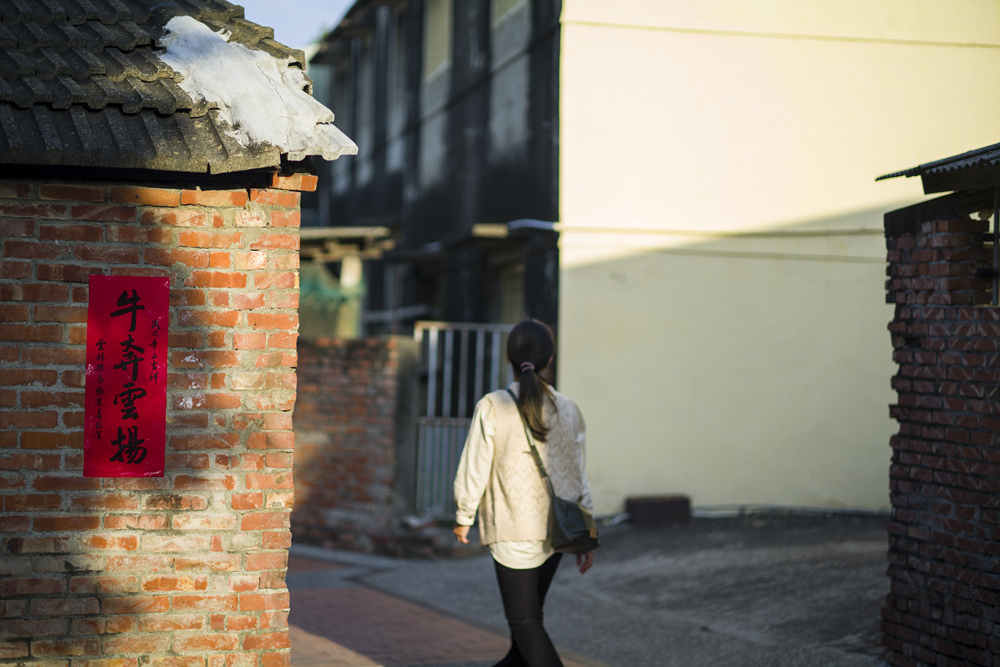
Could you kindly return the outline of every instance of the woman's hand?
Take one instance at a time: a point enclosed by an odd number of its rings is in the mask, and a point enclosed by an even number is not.
[[[465,544],[469,544],[468,536],[471,526],[455,525],[453,531],[457,538],[459,542]]]
[[[594,551],[590,551],[583,554],[578,554],[576,557],[577,564],[581,575],[587,572],[593,565]]]

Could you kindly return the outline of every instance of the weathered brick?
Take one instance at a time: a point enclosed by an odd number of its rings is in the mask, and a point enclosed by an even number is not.
[[[315,190],[318,183],[318,177],[310,174],[298,173],[300,174],[276,174],[272,176],[271,187],[277,189],[311,192]]]
[[[291,449],[294,447],[295,437],[293,433],[283,432],[265,432],[261,433],[251,433],[248,437],[247,446],[253,449]]]
[[[197,270],[191,272],[190,276],[184,281],[184,285],[188,287],[240,288],[245,288],[247,285],[247,274],[240,272]]]
[[[286,332],[284,333],[274,333],[268,335],[268,342],[267,346],[270,348],[288,348],[292,349],[296,348],[298,337],[298,332]]]
[[[289,525],[289,518],[288,513],[279,513],[271,511],[243,515],[240,526],[240,530],[271,530],[287,528]]]
[[[68,282],[87,283],[90,275],[102,275],[104,271],[103,267],[87,266],[69,263],[39,263],[37,267],[37,277],[39,280],[56,282]]]
[[[107,534],[90,534],[84,537],[82,543],[87,549],[94,550],[114,550],[135,551],[139,545],[139,536],[125,534],[109,533]]]
[[[79,260],[91,262],[98,262],[108,264],[117,264],[138,265],[142,257],[142,248],[130,246],[119,246],[107,244],[89,244],[74,246],[74,256]],[[129,271],[135,274],[135,269]]]
[[[180,205],[180,190],[146,187],[115,187],[110,189],[109,197],[111,202],[133,204],[141,206],[158,207],[175,207]]]
[[[228,252],[223,252],[210,252],[210,268],[231,268],[232,264],[232,255]]]
[[[34,657],[45,657],[98,655],[101,651],[99,640],[92,638],[62,638],[60,639],[40,639],[31,641],[31,652]]]
[[[5,511],[27,511],[50,510],[61,508],[63,504],[63,500],[60,495],[51,493],[47,494],[33,493],[35,494],[21,494],[4,496],[3,501],[3,507]]]
[[[3,260],[0,265],[0,279],[26,280],[31,278],[32,272],[32,262],[24,261]],[[0,235],[2,235],[2,230],[0,230]]]
[[[173,242],[174,232],[171,228],[142,226],[135,224],[106,225],[105,230],[107,241],[117,243],[136,243],[169,245]]]
[[[30,601],[30,614],[35,617],[54,616],[65,616],[94,615],[100,612],[100,605],[97,597],[60,598],[51,599],[43,598],[35,598]]]
[[[89,185],[43,184],[39,186],[39,197],[42,199],[69,201],[99,202],[104,201],[106,194],[106,190],[105,186]]]
[[[83,447],[84,440],[82,431],[78,431],[69,433],[53,431],[22,431],[20,435],[21,448],[27,450],[74,449],[79,449]]]
[[[101,642],[105,653],[126,655],[135,654],[148,655],[168,651],[171,646],[171,635],[145,635],[131,633],[124,636],[105,637]]]
[[[252,492],[250,493],[233,493],[231,502],[234,510],[253,510],[263,508],[264,494],[260,492]]]
[[[64,218],[68,208],[64,205],[44,203],[37,203],[0,201],[0,217],[43,219],[53,219]]]
[[[139,508],[139,499],[131,495],[107,494],[76,497],[70,499],[71,508],[77,510],[135,510]]]
[[[24,368],[9,368],[0,373],[0,385],[20,385],[51,386],[57,383],[58,377],[57,371],[49,370],[40,370]]]
[[[33,525],[35,531],[48,532],[58,532],[88,530],[94,530],[100,527],[101,521],[100,516],[68,516],[64,515],[56,517],[39,516],[34,519]]]
[[[140,219],[143,225],[164,225],[176,227],[212,227],[212,214],[208,211],[197,209],[168,209],[146,208],[141,210]]]
[[[140,617],[138,629],[142,632],[171,632],[201,630],[205,628],[205,621],[203,616],[199,614],[170,614],[168,615],[146,616]]]
[[[246,473],[246,484],[248,489],[270,489],[293,488],[292,478],[290,474],[286,473],[269,474],[253,473]]]
[[[191,610],[210,611],[235,611],[238,607],[238,599],[237,595],[209,595],[176,595],[172,597],[173,605],[173,609],[177,611]]]
[[[134,575],[108,575],[104,576],[75,576],[71,579],[70,588],[74,593],[105,596],[110,595],[119,595],[139,592],[139,578]]]
[[[32,184],[25,182],[0,181],[0,198],[9,199],[25,199],[30,197],[33,190]]]
[[[13,637],[22,637],[29,636],[33,637],[60,636],[66,634],[67,622],[65,619],[55,618],[41,619],[13,620],[6,622],[6,636]]]
[[[229,633],[213,634],[200,633],[189,635],[175,635],[173,646],[175,651],[183,652],[224,651],[232,651],[239,647],[239,640],[237,636]]]
[[[259,290],[282,289],[294,289],[298,287],[298,279],[297,274],[291,271],[280,271],[278,272],[262,272],[254,274],[254,287]]]
[[[72,247],[64,244],[31,240],[20,241],[16,240],[5,240],[3,249],[5,258],[40,259],[55,259],[72,252]]]
[[[30,653],[28,642],[19,640],[11,641],[6,641],[0,640],[0,659],[11,660],[28,657]]]
[[[247,571],[285,569],[287,566],[287,552],[258,552],[247,555]]]
[[[61,594],[65,591],[66,582],[64,578],[42,577],[27,577],[0,580],[0,594],[6,597],[21,595],[54,595]]]
[[[31,312],[29,306],[25,304],[13,304],[7,303],[0,311],[0,322],[28,322]]]
[[[290,648],[291,644],[289,636],[287,632],[270,632],[272,633],[252,634],[246,636],[243,642],[243,648],[249,650]]]
[[[249,326],[255,329],[274,330],[294,330],[298,328],[299,320],[297,314],[279,313],[264,313],[252,312],[247,315],[247,322]]]
[[[263,333],[239,333],[234,335],[234,349],[264,349],[267,345],[267,334]]]
[[[68,286],[50,283],[27,283],[25,284],[10,284],[0,285],[0,299],[7,301],[65,301],[69,299],[70,292]]]
[[[87,320],[87,307],[77,306],[49,305],[38,305],[33,307],[34,321],[39,322],[85,323]]]
[[[241,315],[239,312],[230,310],[204,310],[180,309],[176,311],[177,313],[177,321],[180,326],[191,327],[234,327],[240,323]]]
[[[64,241],[90,243],[96,243],[102,241],[104,237],[103,228],[99,226],[91,225],[44,225],[39,228],[39,239],[46,241]]]
[[[295,208],[299,206],[301,196],[299,192],[283,190],[257,189],[250,190],[250,200],[255,203],[268,206],[274,206],[288,208]]]
[[[252,249],[260,249],[271,250],[275,249],[294,250],[299,250],[299,237],[298,233],[292,234],[269,233],[261,236],[258,240],[251,243],[249,247]],[[275,212],[272,216],[272,221],[279,216],[287,215],[283,213]]]
[[[247,190],[197,190],[183,190],[181,194],[181,205],[216,207],[244,207],[249,199]]]
[[[282,664],[270,654],[287,655],[287,597],[284,582],[293,491],[290,473],[296,332],[298,237],[294,229],[270,229],[298,223],[298,192],[259,188],[260,183],[162,188],[136,183],[7,182],[1,183],[0,248],[0,387],[0,544],[6,578],[0,581],[0,613],[34,641],[8,647],[20,660],[26,648],[38,664],[79,662],[80,667],[137,667],[140,661],[167,667],[198,665]],[[171,279],[168,369],[167,475],[163,477],[83,478],[88,284],[91,274],[122,276],[164,275]],[[249,325],[246,316],[268,314]],[[242,598],[266,592],[280,597]],[[220,651],[208,661],[203,651]]]
[[[143,253],[144,260],[150,264],[169,266],[176,264],[194,268],[209,268],[209,256],[208,252],[173,248],[147,248]]]
[[[103,204],[94,204],[92,205],[79,205],[73,206],[70,210],[70,217],[75,220],[116,223],[117,222],[134,222],[136,218],[136,209],[132,207]]]
[[[179,245],[183,246],[203,248],[238,248],[242,246],[243,236],[242,232],[230,232],[226,233],[218,232],[211,232],[195,230],[183,231],[178,233],[178,239]]]

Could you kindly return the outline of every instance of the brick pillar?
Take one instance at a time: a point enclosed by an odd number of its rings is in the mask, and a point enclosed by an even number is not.
[[[897,305],[890,328],[898,372],[892,381],[899,398],[890,411],[900,428],[892,439],[891,496],[893,511],[888,527],[891,591],[883,611],[885,660],[895,666],[997,665],[1000,650],[1000,494],[1000,309],[981,306],[989,301],[990,280],[984,276],[991,260],[982,242],[988,223],[961,218],[925,222],[917,229],[890,232],[887,239],[889,264],[888,301]]]
[[[200,666],[288,665],[288,595],[284,582],[292,501],[292,407],[295,399],[299,191],[315,184],[309,177],[291,176],[260,184],[235,183],[221,189],[157,187],[134,183],[59,182],[34,180],[0,182],[0,538],[0,660],[32,665]],[[89,274],[169,276],[170,298],[166,476],[160,478],[91,479],[82,477],[84,367]]]

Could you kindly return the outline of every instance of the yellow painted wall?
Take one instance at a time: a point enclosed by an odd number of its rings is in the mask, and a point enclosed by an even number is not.
[[[918,180],[874,181],[875,176],[1000,141],[1000,91],[992,84],[1000,67],[1000,3],[983,0],[699,0],[563,1],[560,109],[561,286],[559,387],[579,402],[589,423],[589,473],[600,513],[620,512],[627,496],[686,492],[696,506],[739,504],[888,508],[888,481],[892,361],[888,331],[892,308],[884,303],[885,257],[881,215],[923,198]]]

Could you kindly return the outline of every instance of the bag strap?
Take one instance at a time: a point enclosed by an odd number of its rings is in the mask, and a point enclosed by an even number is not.
[[[506,390],[513,400],[515,409],[519,416],[534,460],[551,496],[555,498],[555,493],[552,484],[545,467],[538,452],[529,428],[517,404],[517,397],[509,387]]]

